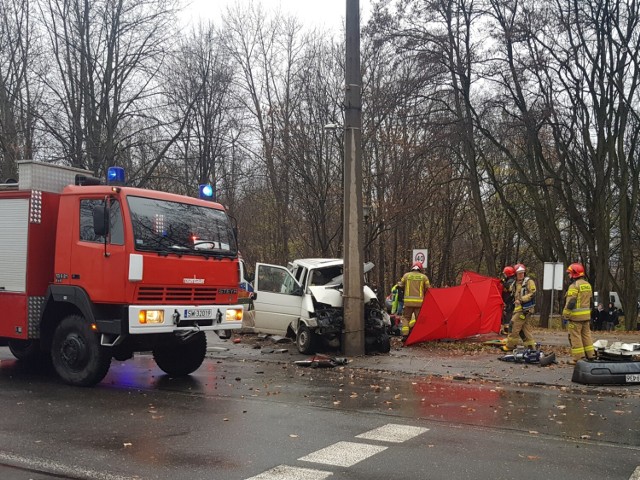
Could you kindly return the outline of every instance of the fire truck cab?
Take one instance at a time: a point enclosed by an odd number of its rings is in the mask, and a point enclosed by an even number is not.
[[[0,311],[0,341],[5,341],[17,359],[31,362],[50,361],[62,380],[72,385],[89,386],[100,382],[107,373],[112,359],[125,360],[132,357],[134,352],[151,351],[158,367],[171,376],[189,375],[200,366],[206,355],[206,331],[241,328],[243,309],[238,302],[238,262],[235,235],[225,209],[219,203],[162,192],[116,185],[104,185],[87,171],[44,163],[20,161],[18,183],[0,185]]]

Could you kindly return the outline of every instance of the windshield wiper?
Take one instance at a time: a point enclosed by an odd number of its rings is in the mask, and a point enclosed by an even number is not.
[[[170,246],[159,246],[156,248],[146,248],[145,250],[153,252],[157,252],[158,256],[167,256],[170,254],[174,254],[181,258],[184,252],[189,252],[190,248],[180,245],[175,244]]]

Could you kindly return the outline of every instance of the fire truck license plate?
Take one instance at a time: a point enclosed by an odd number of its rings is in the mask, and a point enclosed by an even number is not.
[[[626,383],[640,383],[640,374],[627,374],[626,377]]]
[[[213,314],[212,309],[184,309],[184,319],[213,319]]]

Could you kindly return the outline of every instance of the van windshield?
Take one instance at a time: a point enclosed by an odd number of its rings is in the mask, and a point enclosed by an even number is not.
[[[231,224],[225,212],[217,209],[183,203],[133,196],[127,197],[133,231],[136,250],[178,254],[237,256],[237,248]]]

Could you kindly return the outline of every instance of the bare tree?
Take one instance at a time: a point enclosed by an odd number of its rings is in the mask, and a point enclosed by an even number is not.
[[[41,90],[34,83],[34,73],[40,64],[32,19],[31,7],[28,0],[0,1],[0,177],[0,181],[10,178],[17,178],[16,160],[32,159],[34,155],[34,140],[36,124],[36,114]]]
[[[624,273],[623,299],[628,327],[636,324],[637,282],[633,259],[632,230],[637,211],[638,187],[637,132],[638,82],[640,78],[637,61],[640,46],[638,38],[638,5],[624,2],[580,2],[558,0],[555,4],[559,22],[558,28],[537,39],[554,61],[549,70],[561,85],[568,101],[562,109],[560,99],[555,103],[553,130],[558,156],[563,163],[560,172],[568,217],[585,241],[596,289],[607,299],[611,283],[617,283],[611,272],[619,267]],[[611,251],[616,242],[620,247]],[[618,242],[611,241],[614,234]]]
[[[88,168],[99,173],[128,155],[122,151],[136,142],[131,140],[143,129],[160,122],[157,118],[147,122],[154,114],[155,102],[162,91],[156,81],[167,53],[167,42],[171,37],[174,15],[173,0],[39,0],[43,26],[47,31],[55,69],[42,79],[49,93],[49,109],[43,117],[48,133],[59,146],[59,156],[75,166]]]
[[[228,201],[234,198],[233,188],[236,181],[233,175],[226,174],[227,170],[234,172],[235,167],[227,164],[235,160],[231,152],[231,146],[238,134],[230,128],[237,123],[234,114],[233,96],[231,90],[233,78],[233,71],[222,47],[220,38],[212,23],[198,25],[179,42],[176,54],[168,64],[166,77],[168,86],[168,105],[173,106],[175,118],[186,118],[187,122],[171,154],[176,170],[183,173],[175,178],[184,194],[197,195],[197,184],[211,183],[216,190],[216,196],[219,200],[222,195]]]
[[[291,164],[291,193],[296,200],[292,201],[292,211],[297,211],[296,218],[304,219],[294,231],[304,242],[305,250],[297,253],[306,256],[319,254],[325,257],[341,256],[342,242],[342,150],[341,135],[342,113],[340,109],[343,68],[339,61],[339,48],[317,36],[309,36],[300,68],[296,70],[293,89],[301,93],[292,116],[289,157]]]
[[[302,67],[304,41],[298,21],[293,18],[286,18],[278,14],[269,17],[259,5],[251,3],[246,9],[238,5],[228,11],[225,17],[226,45],[229,53],[234,59],[241,73],[240,98],[252,119],[252,127],[262,152],[262,159],[267,181],[274,199],[275,215],[271,220],[278,234],[275,247],[275,260],[281,263],[288,261],[290,246],[291,164],[291,134],[293,127],[293,115],[300,100],[301,92],[293,87],[296,71]]]

